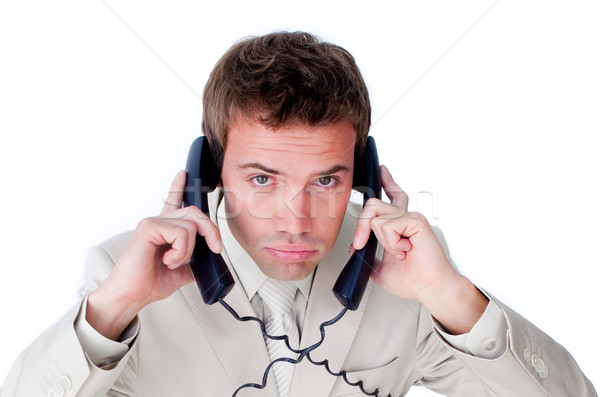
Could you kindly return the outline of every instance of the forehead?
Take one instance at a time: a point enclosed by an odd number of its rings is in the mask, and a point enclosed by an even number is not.
[[[228,135],[228,140],[225,151],[225,157],[258,157],[264,160],[283,161],[301,158],[307,161],[327,161],[327,159],[352,162],[353,158],[356,133],[351,123],[346,121],[320,126],[311,126],[304,124],[291,124],[275,130],[256,122],[252,122],[244,119],[239,119],[233,126]]]

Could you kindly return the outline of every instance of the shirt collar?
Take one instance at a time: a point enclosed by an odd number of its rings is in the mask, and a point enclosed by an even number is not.
[[[249,300],[251,300],[261,286],[268,278],[260,269],[251,257],[247,253],[234,237],[228,225],[225,209],[224,200],[221,200],[218,207],[216,221],[221,234],[223,248],[230,260],[232,265]],[[302,280],[296,280],[292,281],[298,288],[308,303],[314,272],[314,270],[308,277]]]

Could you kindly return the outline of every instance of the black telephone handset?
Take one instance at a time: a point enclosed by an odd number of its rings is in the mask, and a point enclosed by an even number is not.
[[[208,193],[215,190],[220,180],[220,172],[212,156],[207,139],[201,136],[192,143],[186,165],[186,184],[183,197],[184,206],[195,205],[209,217]],[[222,256],[211,251],[201,235],[196,234],[196,241],[192,256],[190,260],[190,265],[205,304],[212,304],[220,298],[226,296],[233,287],[235,282]]]
[[[355,251],[339,275],[333,288],[333,293],[343,306],[355,311],[359,306],[373,268],[377,245],[377,239],[372,230],[366,245],[361,249]],[[363,155],[355,159],[353,182],[353,188],[363,192],[363,207],[370,198],[381,199],[381,180],[378,156],[374,138],[369,135]]]
[[[201,209],[208,216],[209,210],[207,194],[216,188],[220,179],[220,170],[213,159],[207,139],[203,136],[196,139],[191,145],[186,165],[187,178],[183,199],[185,206],[194,205]],[[196,238],[196,244],[190,261],[190,265],[205,303],[212,304],[227,295],[234,285],[234,280],[228,268],[221,255],[213,253],[208,247],[203,237],[198,234]],[[342,305],[351,310],[357,310],[367,284],[372,268],[378,241],[372,231],[366,245],[362,250],[356,250],[340,274],[333,288],[333,293]],[[381,198],[381,183],[378,156],[373,137],[368,138],[364,154],[355,160],[353,183],[353,188],[363,191],[364,197],[363,206],[369,198]]]

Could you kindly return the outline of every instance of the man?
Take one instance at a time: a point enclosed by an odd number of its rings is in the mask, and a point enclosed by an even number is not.
[[[311,396],[370,395],[404,395],[413,384],[422,384],[443,394],[467,396],[596,396],[595,391],[571,357],[560,345],[487,293],[481,291],[454,269],[424,216],[407,212],[407,198],[385,167],[381,168],[382,185],[391,203],[372,198],[363,209],[349,203],[356,156],[363,151],[370,123],[370,107],[367,89],[350,53],[305,33],[276,33],[236,43],[218,62],[205,88],[203,127],[222,175],[219,189],[211,195],[211,218],[195,207],[181,207],[186,173],[176,175],[161,215],[141,221],[134,232],[119,235],[91,251],[80,301],[65,317],[39,337],[16,361],[3,388],[3,396],[188,396],[193,395],[228,396]],[[204,305],[188,264],[199,233],[213,252],[222,254],[237,283],[224,300],[242,316],[257,316],[270,325],[278,319],[294,348],[310,346],[320,340],[319,324],[334,317],[342,309],[331,292],[335,279],[353,251],[364,247],[372,229],[383,251],[359,307],[328,328],[323,343],[310,354],[313,361],[326,361],[332,372],[345,371],[347,381],[304,357],[298,364],[276,363],[268,375],[265,389],[243,386],[252,383],[261,384],[264,370],[277,357],[299,357],[265,337],[256,323],[238,321],[220,305]],[[271,285],[290,290],[288,311],[279,315],[277,305],[285,300],[277,295],[273,304],[266,290]]]

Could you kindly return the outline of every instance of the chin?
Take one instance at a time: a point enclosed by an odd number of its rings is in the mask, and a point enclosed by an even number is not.
[[[266,266],[262,267],[259,266],[264,274],[271,278],[284,281],[302,280],[308,277],[316,267],[317,263],[298,262],[300,263],[272,263]]]

